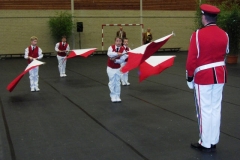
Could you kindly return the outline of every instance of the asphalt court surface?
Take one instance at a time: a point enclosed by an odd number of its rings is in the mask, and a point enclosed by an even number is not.
[[[109,96],[108,79],[106,71],[107,55],[94,55],[87,58],[78,57],[67,60],[67,77],[63,78],[59,77],[56,57],[44,58],[40,61],[47,62],[39,68],[39,84],[40,92],[30,92],[28,73],[23,78],[11,93],[6,90],[7,85],[26,68],[27,64],[26,60],[22,58],[9,58],[0,60],[0,116],[1,137],[0,142],[0,159],[5,160],[108,160],[139,160],[143,159],[158,160],[239,160],[240,155],[240,65],[227,65],[228,73],[228,82],[224,87],[222,107],[222,116],[220,142],[217,146],[217,151],[213,153],[203,153],[190,148],[190,143],[198,141],[198,128],[192,90],[188,89],[185,78],[185,67],[187,52],[160,52],[155,55],[176,55],[174,65],[157,76],[153,76],[142,82],[138,82],[138,69],[130,71],[129,76],[130,86],[121,86],[121,103],[112,103]]]

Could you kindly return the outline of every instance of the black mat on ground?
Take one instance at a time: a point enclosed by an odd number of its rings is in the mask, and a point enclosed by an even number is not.
[[[139,160],[143,159],[156,160],[238,160],[240,156],[240,82],[240,65],[228,65],[228,82],[224,88],[222,111],[222,120],[220,141],[217,147],[217,151],[213,153],[203,153],[190,148],[190,143],[198,141],[198,129],[192,90],[188,89],[185,78],[185,72],[186,52],[157,53],[157,55],[176,55],[174,66],[166,70],[159,75],[151,77],[141,83],[138,82],[138,73],[137,68],[129,73],[130,86],[121,86],[121,93],[122,103],[110,103],[106,65],[107,59],[106,55],[96,55],[85,58],[78,57],[67,60],[67,77],[63,78],[58,77],[57,58],[53,57],[41,59],[47,64],[40,66],[39,77],[39,84],[40,92],[30,92],[28,73],[25,75],[13,92],[7,92],[6,87],[14,78],[24,70],[27,65],[23,58],[15,58],[0,60],[0,103],[1,111],[0,126],[1,130],[0,149],[0,159],[5,160],[82,160]]]

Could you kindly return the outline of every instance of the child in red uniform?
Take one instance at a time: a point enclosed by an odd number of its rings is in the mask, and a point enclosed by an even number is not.
[[[28,59],[28,63],[30,63],[35,59],[41,59],[43,56],[41,48],[40,49],[37,45],[37,42],[38,38],[34,36],[33,35],[30,39],[31,41],[31,45],[25,49],[25,54],[24,58],[27,59]],[[39,91],[40,90],[38,86],[39,74],[38,76],[39,67],[36,67],[32,69],[29,72],[30,84],[30,88],[32,92],[37,91]]]
[[[121,64],[121,68],[126,65],[127,59],[128,57],[127,52],[131,50],[128,46],[128,38],[124,38],[123,41],[123,46],[125,50],[125,54],[123,56],[125,57],[125,61],[122,63]],[[120,77],[121,75],[121,79],[122,85],[126,86],[124,85],[130,85],[130,83],[128,81],[128,72],[124,73],[121,73]]]
[[[65,77],[68,76],[64,73],[66,73],[66,60],[67,62],[66,58],[67,54],[70,49],[69,44],[67,44],[66,40],[67,42],[66,36],[62,36],[62,38],[61,42],[57,43],[55,47],[55,49],[57,52],[58,65],[60,76],[61,77]]]
[[[109,47],[108,49],[107,56],[108,54],[107,72],[109,78],[109,82],[108,84],[110,91],[110,97],[112,102],[121,102],[120,95],[120,64],[126,59],[121,59],[121,56],[124,51],[124,47],[122,45],[122,39],[118,37],[116,37],[115,40],[115,44]]]

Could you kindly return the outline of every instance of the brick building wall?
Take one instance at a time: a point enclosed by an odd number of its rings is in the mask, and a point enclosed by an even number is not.
[[[64,11],[67,10],[70,12],[70,1],[62,0],[49,0],[42,0],[37,3],[38,0],[29,2],[31,0],[14,0],[8,1],[4,0],[0,0],[0,37],[0,53],[22,53],[29,44],[29,39],[33,34],[39,38],[39,45],[43,50],[45,52],[53,52],[55,43],[51,36],[48,24],[49,17],[55,16],[55,13],[61,9]],[[151,28],[153,34],[153,38],[156,39],[171,33],[173,30],[177,36],[172,37],[168,43],[163,47],[181,47],[181,50],[188,50],[189,39],[194,27],[194,22],[196,1],[186,0],[180,2],[176,0],[167,1],[143,0],[143,23],[145,28]],[[106,2],[110,0],[96,0],[92,1],[82,0],[75,0],[74,22],[83,22],[84,29],[82,33],[80,33],[81,41],[81,48],[90,48],[95,47],[101,50],[102,46],[101,28],[102,24],[110,24],[119,23],[123,24],[130,23],[140,23],[139,0],[127,1],[121,0],[125,6],[125,8],[121,8],[117,5],[111,5],[111,7],[105,3],[100,4],[100,2]],[[130,42],[130,47],[133,48],[138,47],[141,43],[141,31],[140,27],[123,27],[126,32]],[[116,32],[119,27],[104,27],[104,49],[106,50],[113,42]],[[73,36],[68,39],[71,47],[79,48],[79,33],[75,30]],[[113,1],[117,4],[121,1],[120,0]],[[88,2],[95,2],[95,6],[94,6]],[[131,7],[127,8],[126,4]],[[152,7],[156,5],[156,9]]]
[[[54,16],[56,11],[47,10],[43,11],[37,10],[30,10],[26,11],[22,10],[0,10],[0,49],[1,47],[0,53],[19,53],[23,52],[26,46],[29,45],[29,39],[33,34],[39,38],[39,45],[45,52],[54,51],[54,47],[55,43],[50,34],[50,30],[47,23],[50,16]],[[184,50],[187,50],[190,36],[193,30],[194,22],[194,11],[143,11],[143,23],[145,28],[151,28],[153,34],[153,38],[156,39],[169,34],[174,31],[176,35],[164,46],[167,47],[180,47]],[[83,22],[83,31],[80,35],[81,39],[81,48],[90,48],[95,47],[101,50],[102,46],[101,28],[102,24],[110,24],[119,23],[123,24],[128,23],[140,23],[139,11],[131,11],[127,10],[123,12],[121,11],[84,10],[80,11],[75,11],[75,15],[74,22]],[[123,27],[126,32],[130,42],[130,47],[134,48],[140,45],[141,39],[140,40],[141,32],[140,27]],[[104,27],[104,49],[107,49],[108,46],[113,43],[113,40],[119,27]],[[79,48],[79,33],[75,30],[74,36],[75,42],[75,48]],[[69,42],[72,48],[73,44],[72,37],[70,37]]]

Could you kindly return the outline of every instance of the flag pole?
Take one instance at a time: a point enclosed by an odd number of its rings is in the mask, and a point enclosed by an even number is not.
[[[71,0],[71,9],[72,19],[73,24],[74,22],[74,0]],[[72,28],[72,41],[73,45],[72,43],[73,49],[75,48],[75,39],[74,32],[74,28]]]
[[[140,0],[140,24],[143,24],[142,15],[142,0]],[[141,27],[141,32],[140,41],[140,45],[142,45],[142,38],[143,34],[142,36],[143,32],[143,29]]]

